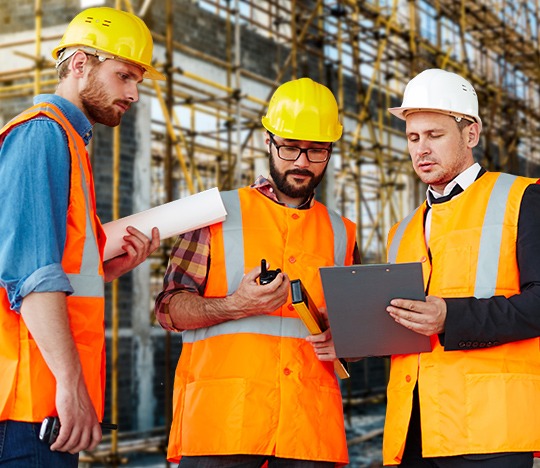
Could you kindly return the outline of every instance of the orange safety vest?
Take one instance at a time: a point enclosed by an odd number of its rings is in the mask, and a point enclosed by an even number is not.
[[[309,334],[288,298],[288,302],[271,314],[250,317],[183,332],[183,347],[175,378],[173,420],[168,449],[168,460],[177,461],[183,456],[240,454],[269,455],[286,458],[347,463],[348,458],[340,390],[331,364],[317,360],[311,345],[303,339]],[[318,269],[323,266],[352,265],[356,225],[316,202],[307,210],[292,209],[275,203],[255,189],[247,187],[234,191],[221,193],[228,213],[226,222],[211,226],[210,265],[204,297],[225,297],[236,290],[244,274],[260,264],[262,258],[266,259],[272,269],[280,268],[292,279],[300,278],[317,305],[324,306],[324,299]]]
[[[530,452],[540,449],[540,340],[536,338],[491,347],[493,343],[478,343],[478,350],[444,351],[437,336],[431,336],[432,351],[428,353],[392,356],[383,447],[384,465],[400,464],[403,453],[412,406],[413,388],[418,384],[424,457],[438,457],[458,455],[525,451]],[[389,261],[394,262],[423,261],[424,279],[428,294],[446,298],[459,297],[487,298],[498,295],[508,297],[520,292],[519,272],[516,254],[517,227],[522,196],[525,190],[534,180],[504,174],[487,172],[460,195],[445,203],[433,205],[430,240],[431,264],[424,237],[424,221],[425,203],[391,230],[389,237]]]
[[[41,103],[30,108],[9,122],[0,132],[0,144],[8,133],[16,126],[38,116],[48,117],[61,125],[67,137],[71,159],[70,190],[67,218],[67,230],[62,265],[74,290],[73,294],[67,297],[67,305],[71,330],[79,353],[86,384],[97,414],[101,418],[104,407],[105,363],[104,312],[104,283],[101,256],[106,239],[96,214],[94,188],[90,164],[84,142],[59,108],[49,103]],[[29,422],[40,422],[47,416],[57,415],[55,404],[56,383],[37,346],[20,315],[11,310],[5,289],[0,288],[0,407],[0,420],[13,420]]]

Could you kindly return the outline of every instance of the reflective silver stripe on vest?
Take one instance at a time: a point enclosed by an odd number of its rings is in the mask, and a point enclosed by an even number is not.
[[[227,213],[227,217],[222,226],[225,256],[226,275],[228,284],[227,295],[230,295],[237,290],[243,277],[244,271],[244,244],[242,222],[242,213],[238,191],[231,191],[221,192],[221,196]]]
[[[484,218],[480,240],[475,283],[474,298],[486,298],[491,297],[495,294],[502,241],[503,223],[510,189],[517,176],[506,174],[500,174],[491,192]],[[390,246],[388,256],[390,262],[396,262],[398,248],[402,240],[405,229],[416,212],[416,210],[400,223]]]
[[[78,145],[74,144],[81,177],[81,184],[84,194],[86,210],[85,242],[84,244],[80,272],[77,274],[72,273],[67,275],[74,290],[73,296],[92,297],[104,297],[104,281],[99,272],[100,256],[98,250],[97,240],[92,227],[92,221],[89,214],[93,212],[90,195],[88,192],[89,185],[84,172],[83,159],[87,154],[80,154],[78,150]],[[56,116],[59,121],[67,120],[64,116],[58,113],[54,107],[46,106],[41,108]],[[61,126],[68,133],[68,137],[72,142],[76,142],[76,137],[71,128],[67,126]]]
[[[332,210],[327,209],[329,214],[330,219],[334,235],[334,262],[335,266],[344,266],[347,247],[348,238],[346,229],[345,224],[341,216],[336,212]]]
[[[308,331],[300,319],[292,318],[285,318],[277,316],[262,315],[256,316],[248,317],[237,320],[224,322],[210,327],[192,330],[182,331],[182,339],[184,343],[192,343],[213,337],[231,334],[246,333],[260,334],[270,336],[302,339],[309,335]]]
[[[486,298],[491,297],[495,294],[501,248],[503,228],[503,223],[510,189],[517,177],[509,174],[500,174],[492,190],[488,203],[483,224],[478,257],[477,271],[474,295],[477,298]]]
[[[420,207],[417,207],[416,209],[401,221],[397,228],[394,236],[388,250],[388,261],[391,263],[396,263],[398,249],[403,237],[405,231],[410,222]]]
[[[226,322],[209,327],[193,330],[189,330],[182,332],[183,341],[189,343],[216,336],[239,333],[255,333],[273,336],[296,338],[305,338],[309,334],[305,326],[299,318],[284,318],[277,316],[262,315]],[[231,294],[238,289],[245,268],[242,220],[239,192],[235,190],[220,193],[227,212],[227,218],[222,227],[225,255],[225,264],[227,280],[227,295]],[[336,213],[329,210],[329,215],[334,235],[334,257],[336,265],[344,265],[348,238],[346,228],[343,219]]]
[[[226,274],[228,283],[226,287],[228,296],[238,289],[243,276],[245,267],[244,256],[244,245],[242,223],[242,212],[240,204],[239,192],[237,190],[231,191],[221,192],[221,196],[227,212],[227,217],[223,225],[223,235],[225,255]],[[329,217],[334,235],[334,264],[337,266],[344,266],[347,249],[348,238],[345,224],[341,216],[332,210],[328,210]]]

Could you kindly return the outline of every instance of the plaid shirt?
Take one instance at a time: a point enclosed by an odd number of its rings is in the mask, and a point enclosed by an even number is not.
[[[172,331],[180,331],[173,326],[169,311],[169,302],[175,294],[185,292],[197,293],[202,296],[206,286],[210,255],[210,230],[208,226],[197,230],[188,232],[179,236],[172,249],[168,267],[164,277],[163,290],[157,295],[155,310],[156,318],[164,329]],[[257,190],[277,204],[286,205],[279,201],[270,182],[260,175],[251,187]],[[312,206],[314,194],[312,194],[298,209],[306,209]],[[358,251],[355,246],[355,263],[360,263]]]

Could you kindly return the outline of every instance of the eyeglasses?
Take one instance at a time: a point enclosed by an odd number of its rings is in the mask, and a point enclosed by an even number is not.
[[[278,157],[283,160],[290,161],[296,161],[302,153],[306,154],[308,160],[313,163],[322,163],[327,161],[330,157],[332,149],[332,145],[327,148],[302,148],[294,146],[284,145],[278,145],[275,141],[272,134],[269,133],[270,142],[276,147]]]

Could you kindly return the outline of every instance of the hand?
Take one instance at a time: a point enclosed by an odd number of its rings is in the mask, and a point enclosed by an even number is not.
[[[417,333],[430,336],[444,332],[447,310],[446,303],[443,298],[432,296],[426,296],[426,302],[402,299],[393,299],[390,303],[386,310],[395,321],[401,325]]]
[[[333,361],[337,358],[328,319],[326,308],[322,307],[318,309],[323,320],[325,331],[316,335],[310,335],[306,337],[306,341],[310,342],[319,360],[324,361]]]
[[[235,310],[243,311],[246,316],[259,315],[273,312],[285,303],[289,295],[290,283],[287,275],[281,272],[269,284],[261,285],[256,281],[261,272],[261,267],[259,266],[244,275],[238,289],[228,299],[233,302]]]
[[[77,453],[83,450],[92,450],[98,445],[102,438],[101,428],[86,387],[82,374],[73,386],[73,382],[68,382],[66,386],[61,383],[57,383],[56,404],[61,427],[57,440],[51,446],[51,450],[64,452]]]
[[[331,333],[331,329],[326,329],[323,333],[316,335],[308,335],[305,339],[312,344],[313,348],[318,359],[322,361],[333,361],[337,359],[334,344]]]
[[[152,238],[150,239],[136,228],[129,226],[127,229],[128,234],[123,238],[125,242],[122,247],[125,253],[109,260],[104,263],[105,282],[109,282],[121,276],[134,268],[144,261],[147,257],[159,247],[160,241],[159,230],[155,226],[152,230]]]

